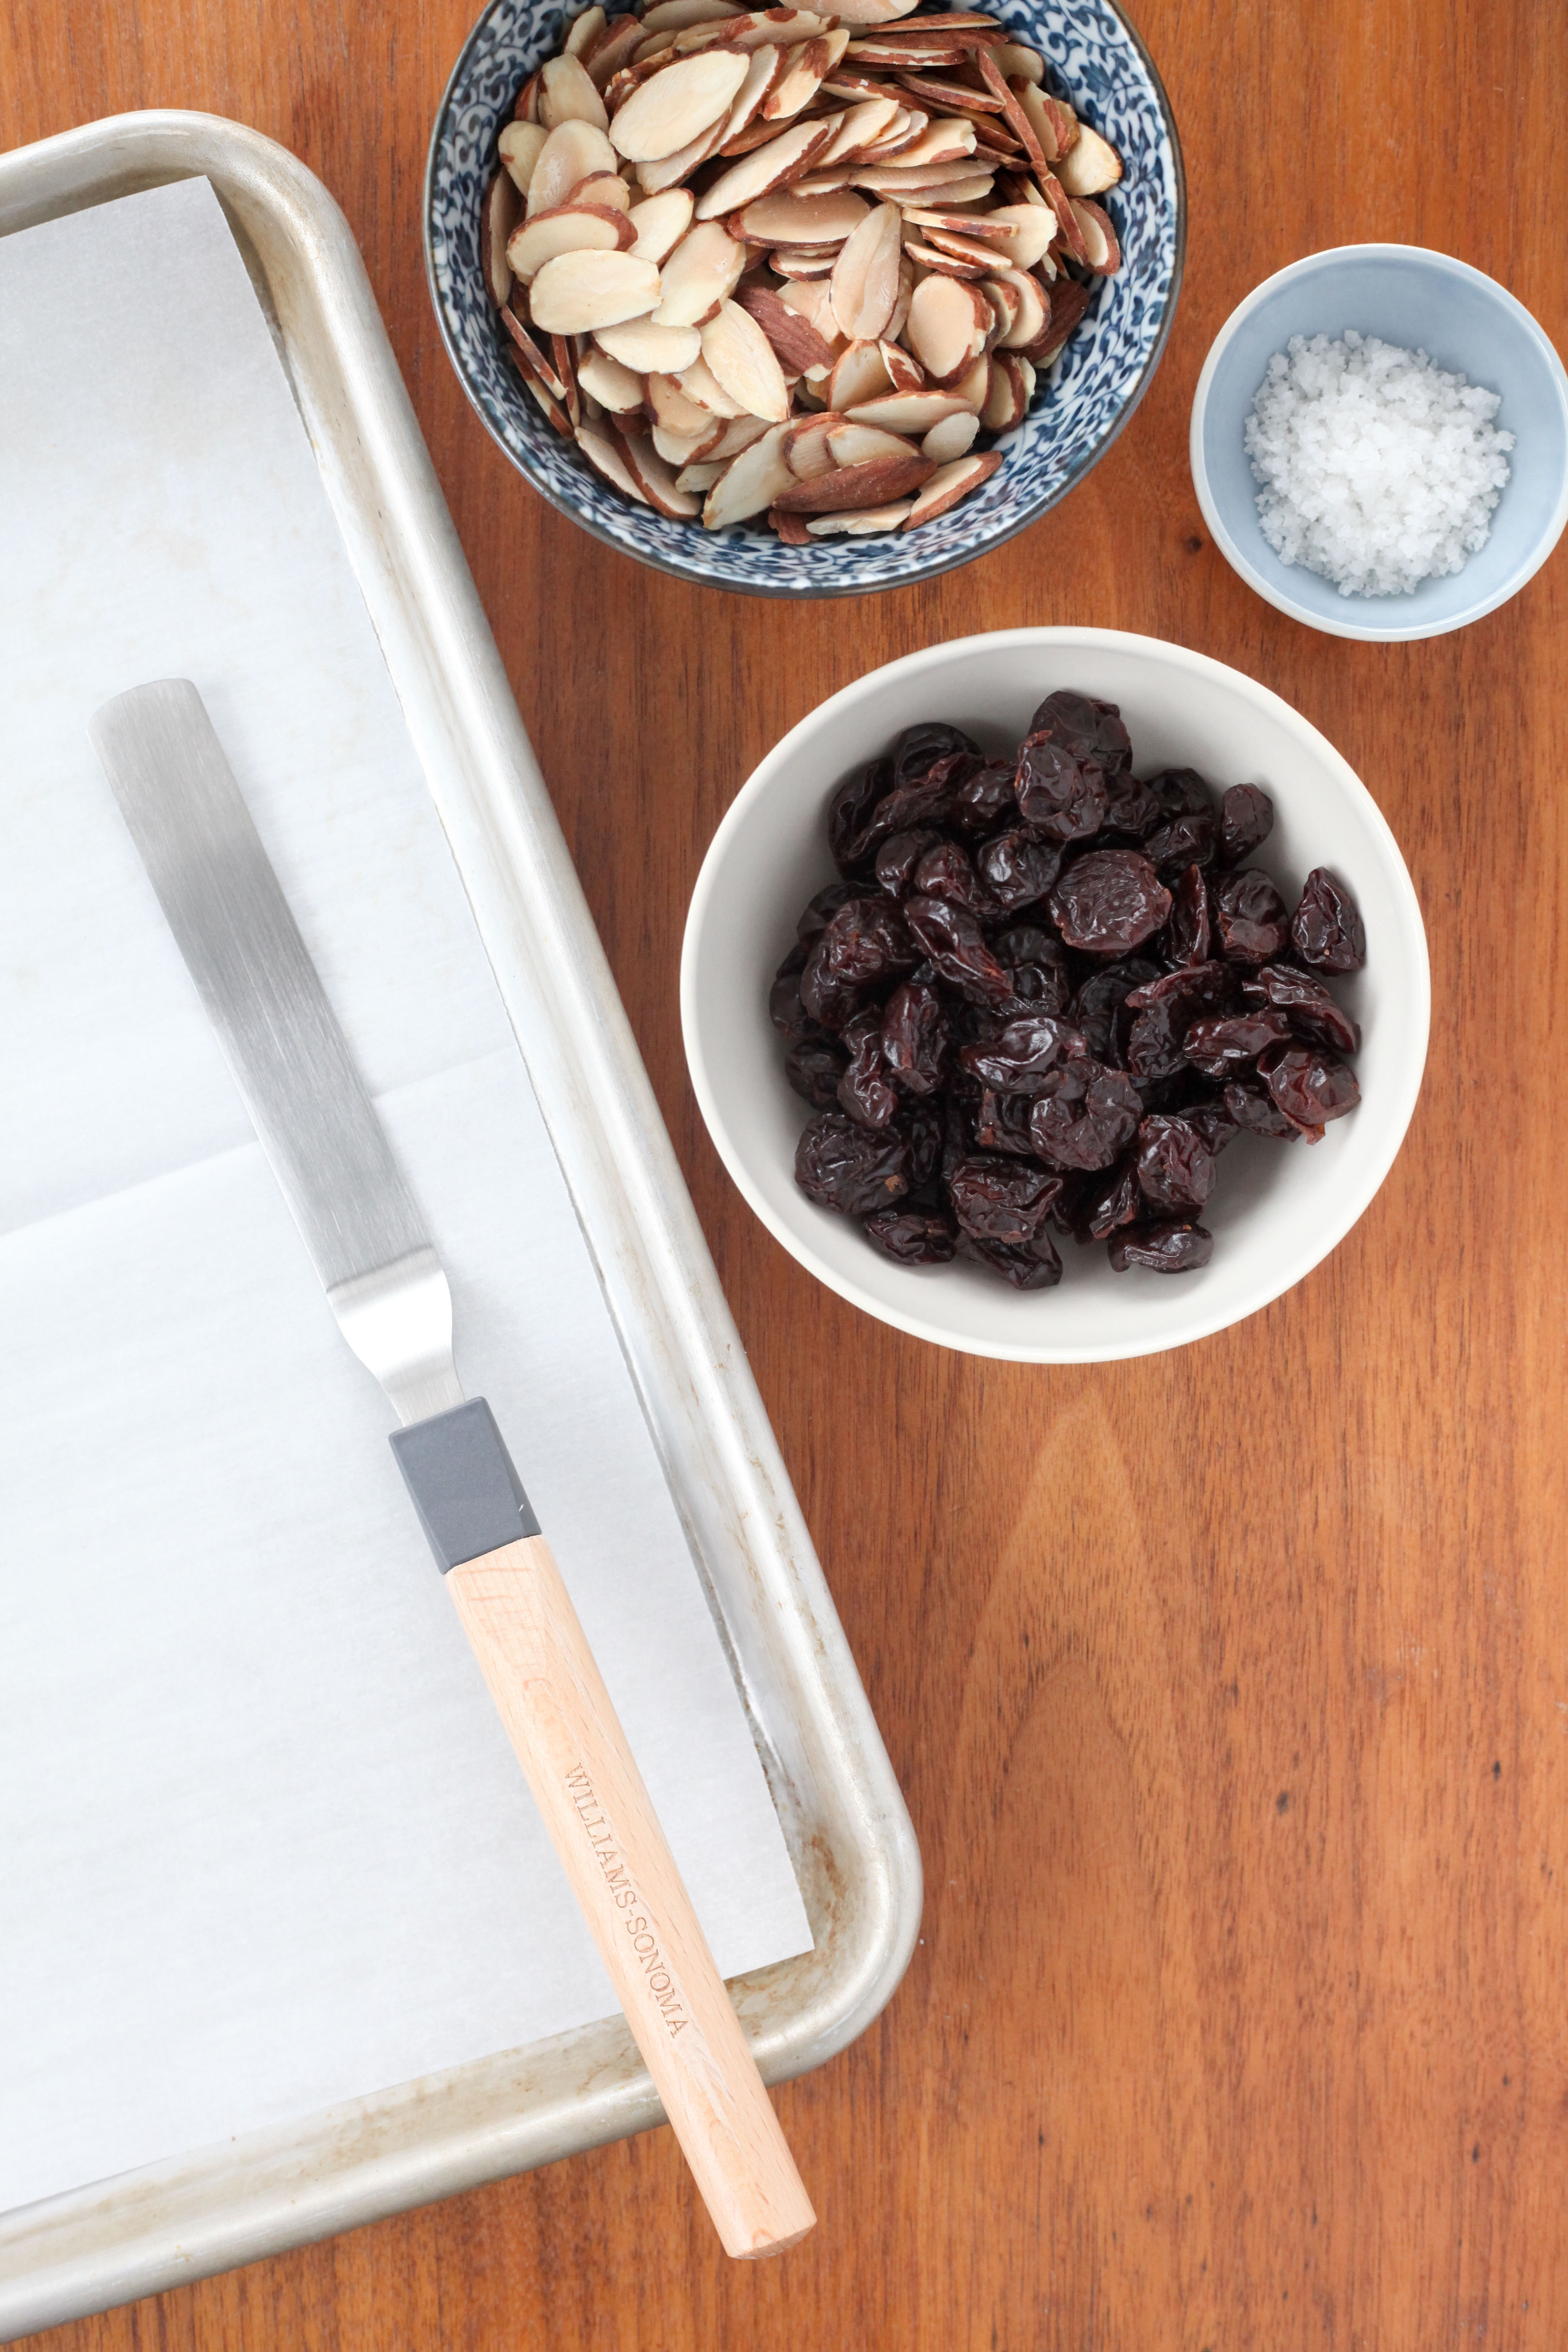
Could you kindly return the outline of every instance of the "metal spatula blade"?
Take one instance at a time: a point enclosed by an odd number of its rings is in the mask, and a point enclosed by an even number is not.
[[[88,731],[265,1151],[350,1346],[385,1388],[402,1422],[422,1420],[464,1402],[452,1352],[452,1308],[447,1279],[198,692],[187,680],[165,680],[136,688],[101,708]]]

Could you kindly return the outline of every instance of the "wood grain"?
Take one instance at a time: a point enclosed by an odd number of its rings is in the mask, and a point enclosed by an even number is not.
[[[1568,2337],[1568,1578],[1564,1574],[1562,993],[1568,763],[1568,550],[1510,606],[1459,635],[1412,646],[1363,646],[1305,632],[1248,593],[1206,541],[1185,465],[1186,415],[1203,353],[1231,306],[1264,275],[1307,250],[1380,236],[1434,245],[1492,272],[1566,345],[1568,12],[1531,0],[1135,0],[1183,131],[1192,200],[1188,273],[1170,352],[1131,427],[1070,499],[1005,551],[921,589],[787,610],[658,579],[555,518],[488,443],[442,358],[422,281],[417,205],[427,126],[472,0],[41,0],[0,17],[0,139],[26,141],[122,108],[171,103],[235,114],[294,147],[347,208],[921,1836],[930,1887],[923,1943],[890,2011],[852,2051],[778,2099],[823,2221],[805,2245],[760,2270],[725,2263],[666,2131],[38,2339],[54,2352],[710,2351],[1039,2352],[1558,2352]],[[695,1115],[679,1050],[675,979],[681,919],[703,846],[752,763],[808,707],[873,664],[971,629],[1086,620],[1171,636],[1257,675],[1320,726],[1370,784],[1410,860],[1431,933],[1433,1058],[1411,1138],[1383,1194],[1331,1260],[1261,1317],[1178,1355],[1103,1369],[1035,1370],[942,1356],[855,1315],[781,1254],[729,1188]]]
[[[747,2259],[777,2254],[804,2238],[816,2219],[548,1542],[535,1535],[452,1567],[446,1584],[569,1881],[726,2252]]]

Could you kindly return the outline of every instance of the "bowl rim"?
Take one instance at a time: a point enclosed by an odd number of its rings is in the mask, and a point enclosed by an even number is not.
[[[434,115],[421,194],[421,229],[427,289],[444,350],[466,397],[496,446],[542,499],[618,555],[710,591],[753,595],[788,603],[898,593],[982,560],[1037,522],[1068,495],[1112,446],[1140,405],[1165,353],[1173,329],[1184,272],[1187,217],[1186,177],[1181,142],[1168,92],[1147,47],[1117,0],[1099,0],[1139,57],[1150,81],[1171,151],[1174,192],[1173,252],[1170,284],[1148,354],[1112,424],[1053,491],[973,550],[917,562],[899,580],[863,583],[851,580],[815,585],[716,578],[698,562],[628,547],[599,522],[590,504],[566,507],[529,467],[497,430],[463,362],[437,279],[432,226],[437,163],[458,83],[498,1],[487,0],[458,54]],[[597,484],[588,481],[584,488],[596,495]]]
[[[986,1360],[1046,1364],[1125,1361],[1181,1348],[1244,1321],[1297,1286],[1338,1246],[1380,1190],[1404,1143],[1424,1077],[1430,1025],[1430,961],[1420,904],[1394,834],[1364,783],[1324,735],[1281,697],[1234,667],[1170,640],[1138,633],[1068,624],[989,631],[942,641],[868,671],[808,712],[763,756],[726,811],[707,849],[690,901],[683,935],[679,983],[680,1021],[689,1074],[708,1133],[737,1189],[766,1229],[800,1265],[847,1303],[916,1339]],[[954,1334],[931,1315],[890,1306],[821,1258],[810,1243],[776,1216],[752,1181],[727,1127],[721,1097],[708,1071],[700,1045],[696,968],[706,915],[733,838],[806,737],[888,679],[963,661],[981,648],[1038,652],[1106,646],[1152,656],[1233,690],[1265,712],[1335,775],[1363,811],[1403,912],[1402,938],[1410,953],[1415,1000],[1406,1025],[1406,1049],[1386,1102],[1387,1146],[1311,1237],[1305,1252],[1282,1259],[1279,1279],[1265,1278],[1240,1305],[1194,1310],[1165,1331],[1131,1344],[1097,1347],[1041,1340],[979,1342]]]
[[[1489,274],[1437,248],[1378,240],[1338,246],[1300,257],[1266,278],[1233,310],[1212,341],[1194,390],[1189,433],[1189,461],[1200,509],[1216,546],[1235,572],[1264,600],[1294,620],[1322,634],[1362,642],[1408,643],[1452,633],[1487,615],[1517,594],[1549,559],[1568,523],[1568,467],[1564,470],[1554,509],[1535,547],[1494,593],[1452,618],[1422,624],[1386,625],[1321,614],[1298,602],[1261,572],[1228,527],[1214,495],[1202,449],[1208,398],[1225,352],[1246,320],[1282,285],[1331,264],[1363,255],[1414,262],[1477,282],[1522,324],[1543,355],[1568,426],[1568,369],[1539,322],[1517,297]],[[1345,599],[1347,604],[1386,604],[1394,600],[1362,598]]]

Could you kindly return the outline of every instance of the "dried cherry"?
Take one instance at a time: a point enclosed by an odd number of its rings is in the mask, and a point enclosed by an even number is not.
[[[1290,1035],[1289,1024],[1284,1014],[1267,1008],[1194,1023],[1185,1033],[1182,1047],[1187,1061],[1205,1075],[1219,1081],[1237,1076],[1271,1045]]]
[[[1227,789],[1222,797],[1219,824],[1219,855],[1226,865],[1238,865],[1258,849],[1272,829],[1275,815],[1271,798],[1260,786],[1241,783]]]
[[[938,898],[913,897],[907,903],[905,910],[910,931],[940,976],[970,1002],[999,1003],[1011,995],[1011,977],[988,949],[975,916]]]
[[[887,1001],[881,1014],[881,1050],[895,1082],[912,1094],[922,1096],[932,1093],[941,1081],[949,1042],[949,1023],[937,988],[911,979],[900,983]]]
[[[874,1007],[853,1017],[841,1034],[849,1057],[837,1088],[837,1104],[847,1114],[868,1129],[888,1127],[899,1108],[899,1097],[888,1076],[882,1051],[880,1013]]]
[[[1173,902],[1148,859],[1137,852],[1114,849],[1090,853],[1079,858],[1061,877],[1050,897],[1049,910],[1066,944],[1081,950],[1110,955],[1124,955],[1163,927]]]
[[[822,1114],[804,1129],[795,1150],[795,1180],[815,1202],[846,1215],[865,1216],[897,1201],[910,1189],[910,1153],[906,1139],[895,1131],[876,1131],[862,1126],[839,1110]]]
[[[966,1069],[999,1092],[1033,1096],[1042,1092],[1045,1076],[1061,1061],[1086,1054],[1085,1039],[1066,1022],[1050,1014],[1032,1013],[1009,1022],[995,1037],[961,1048],[960,1059]]]
[[[1059,1170],[1093,1171],[1110,1165],[1136,1133],[1144,1107],[1129,1076],[1084,1055],[1058,1064],[1041,1078],[1030,1118],[1031,1133],[1040,1158]]]
[[[1267,965],[1243,982],[1243,996],[1258,999],[1286,1013],[1292,1032],[1342,1054],[1354,1054],[1360,1048],[1360,1030],[1321,980],[1288,965]]]
[[[1289,933],[1289,918],[1285,904],[1271,878],[1258,868],[1243,868],[1225,875],[1213,890],[1213,911],[1222,954],[1231,961],[1257,964],[1268,961],[1283,949]]]
[[[1134,1265],[1158,1273],[1173,1274],[1198,1269],[1208,1263],[1213,1254],[1213,1236],[1207,1230],[1195,1223],[1167,1223],[1145,1227],[1132,1227],[1113,1238],[1109,1252],[1110,1266],[1119,1273]]]
[[[1353,1109],[1360,1101],[1360,1089],[1354,1075],[1344,1063],[1321,1047],[1294,1045],[1274,1046],[1259,1060],[1258,1068],[1276,1108],[1312,1141],[1321,1137],[1324,1125]]]
[[[947,1220],[935,1213],[910,1208],[888,1208],[864,1218],[862,1228],[867,1237],[881,1253],[900,1264],[914,1265],[940,1265],[951,1262],[954,1255],[954,1234]]]
[[[1138,1130],[1136,1167],[1139,1186],[1145,1199],[1155,1207],[1177,1212],[1201,1208],[1212,1192],[1217,1171],[1215,1160],[1196,1126],[1179,1117],[1159,1115],[1144,1118]]]
[[[1364,965],[1366,950],[1364,926],[1352,897],[1327,868],[1319,867],[1310,872],[1289,927],[1289,937],[1302,961],[1318,970],[1343,975]]]

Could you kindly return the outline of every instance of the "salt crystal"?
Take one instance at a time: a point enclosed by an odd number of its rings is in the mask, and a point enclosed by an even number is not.
[[[1263,535],[1283,562],[1316,572],[1338,586],[1341,594],[1387,595],[1410,592],[1427,578],[1454,573],[1487,541],[1493,512],[1509,478],[1513,434],[1492,425],[1502,396],[1436,368],[1424,350],[1412,352],[1347,330],[1341,341],[1297,336],[1270,358],[1245,425],[1245,446],[1256,478],[1266,486],[1257,499]]]

